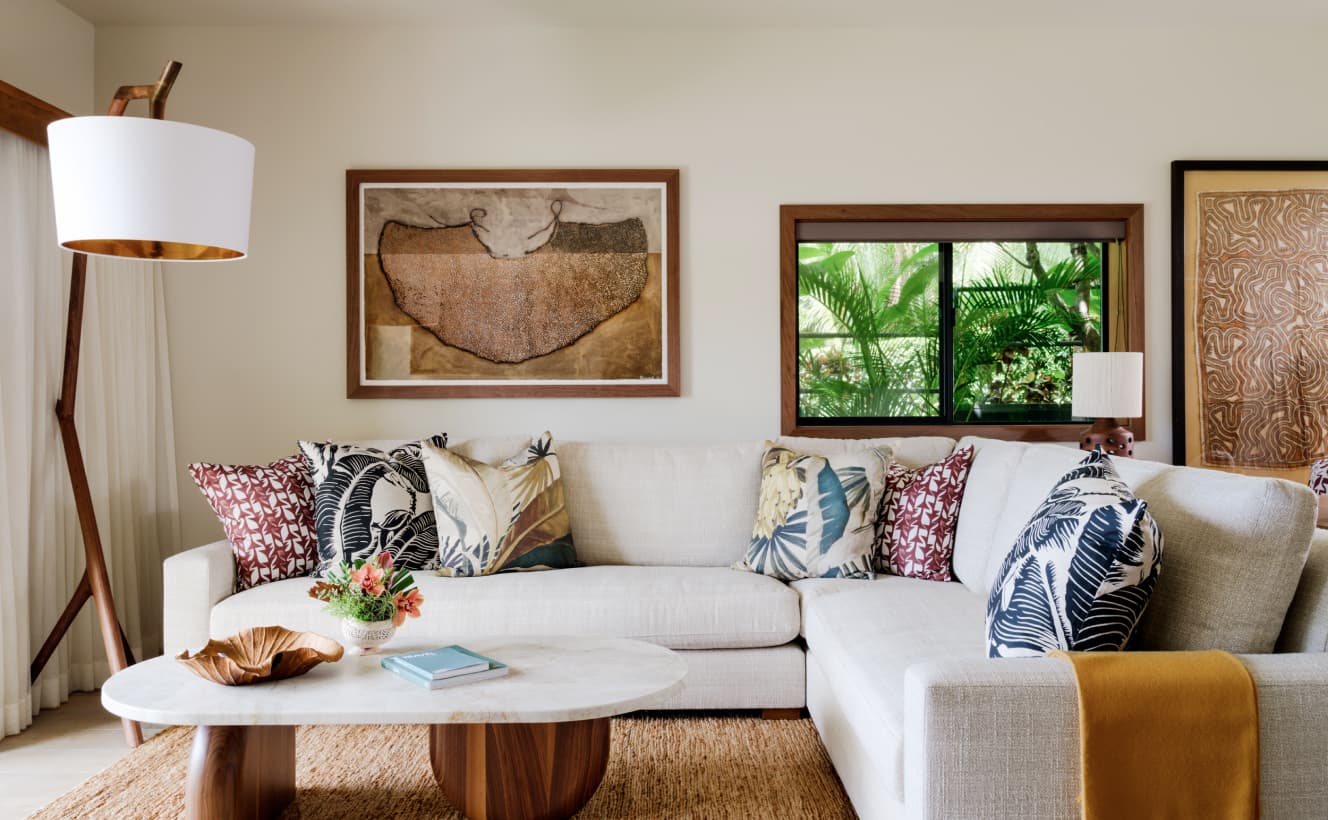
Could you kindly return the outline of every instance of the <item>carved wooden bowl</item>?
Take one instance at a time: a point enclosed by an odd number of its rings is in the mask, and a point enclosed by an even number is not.
[[[338,642],[311,632],[295,632],[279,626],[265,626],[246,629],[221,641],[210,640],[204,648],[192,657],[187,650],[176,656],[179,661],[200,677],[224,685],[242,685],[294,677],[304,674],[320,663],[338,661],[343,655],[343,647]]]

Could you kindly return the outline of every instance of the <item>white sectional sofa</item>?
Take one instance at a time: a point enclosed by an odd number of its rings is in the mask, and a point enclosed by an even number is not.
[[[959,583],[941,583],[886,576],[874,580],[812,579],[790,584],[729,568],[745,551],[756,509],[762,441],[699,447],[557,442],[580,568],[463,579],[416,574],[425,600],[423,617],[406,625],[413,637],[456,643],[484,635],[590,634],[639,638],[678,650],[690,664],[685,687],[661,709],[808,709],[858,813],[866,818],[1068,818],[1078,816],[1077,698],[1071,669],[1055,659],[987,660],[984,642],[985,595],[1016,533],[1056,480],[1083,455],[1068,447],[964,439],[977,450],[962,506],[954,561]],[[1135,461],[1117,461],[1124,480],[1148,502],[1168,541],[1161,580],[1139,632],[1145,648],[1242,648],[1256,643],[1283,653],[1246,656],[1259,688],[1264,817],[1319,818],[1328,804],[1328,536],[1314,536],[1315,500],[1307,489],[1283,482]],[[170,654],[246,627],[274,623],[336,635],[337,623],[306,595],[308,579],[285,580],[235,594],[231,548],[221,540],[174,556],[165,562],[165,649]],[[937,462],[957,445],[950,438],[882,439],[907,466]],[[507,438],[453,444],[472,457],[495,461],[518,450],[526,440]],[[827,454],[862,443],[784,438],[798,449]],[[1271,615],[1245,617],[1225,603],[1253,593]],[[1247,567],[1249,544],[1261,544],[1259,567]]]

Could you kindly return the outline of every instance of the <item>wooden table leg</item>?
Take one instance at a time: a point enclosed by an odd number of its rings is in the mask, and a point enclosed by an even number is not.
[[[608,717],[589,720],[555,723],[467,724],[434,724],[430,730],[430,756],[435,778],[453,806],[471,820],[547,820],[570,817],[591,798],[604,776],[610,751],[610,722]]]
[[[186,790],[185,815],[190,820],[265,820],[278,817],[295,797],[295,726],[199,726],[196,731],[192,749]]]

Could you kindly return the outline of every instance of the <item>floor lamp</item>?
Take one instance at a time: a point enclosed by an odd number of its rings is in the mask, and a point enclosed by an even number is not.
[[[88,255],[171,261],[217,261],[243,258],[247,254],[254,148],[248,141],[210,128],[163,120],[166,100],[182,64],[169,60],[155,84],[120,87],[113,96],[107,116],[72,117],[55,121],[47,128],[58,241],[62,247],[74,251],[65,343],[62,389],[56,411],[84,546],[86,566],[77,588],[31,665],[31,681],[35,681],[89,597],[97,607],[102,637],[112,674],[133,663],[128,640],[117,617],[85,466],[74,419]],[[122,117],[129,101],[148,99],[152,118]],[[134,747],[143,741],[139,724],[125,720],[125,739]]]

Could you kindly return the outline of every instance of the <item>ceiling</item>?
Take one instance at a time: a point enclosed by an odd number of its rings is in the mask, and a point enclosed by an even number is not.
[[[1106,5],[1085,0],[761,0],[59,0],[66,6],[95,25],[280,25],[303,24],[341,25],[433,23],[451,25],[538,25],[796,27],[823,25],[900,25],[923,24],[1036,25],[1110,23],[1138,25],[1275,24],[1328,23],[1328,3],[1313,0],[1122,0]]]

